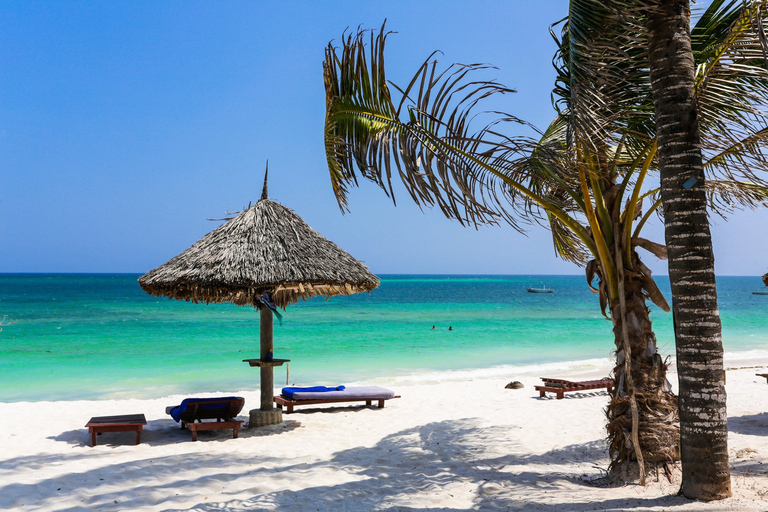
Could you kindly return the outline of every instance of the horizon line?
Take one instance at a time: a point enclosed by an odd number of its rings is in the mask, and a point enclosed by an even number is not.
[[[540,274],[532,273],[509,274],[505,273],[424,273],[404,272],[400,273],[388,272],[383,272],[378,274],[373,273],[378,276],[485,276],[489,277],[510,276],[535,276],[568,277],[573,276],[584,277],[584,273],[559,273],[555,274],[544,273]],[[69,272],[65,271],[24,271],[10,272],[0,271],[0,276],[15,275],[135,275],[140,276],[146,272],[85,272],[73,271]],[[735,274],[716,274],[716,276],[727,277],[754,277],[761,278],[762,274],[753,275]],[[668,273],[664,274],[660,273],[653,275],[657,277],[669,277]]]

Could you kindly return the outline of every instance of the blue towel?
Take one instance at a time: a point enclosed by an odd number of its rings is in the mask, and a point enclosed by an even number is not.
[[[282,388],[282,395],[289,399],[293,399],[293,394],[297,392],[317,392],[338,391],[342,391],[345,389],[345,385],[340,385],[333,387],[320,386],[306,387],[286,387]]]
[[[181,415],[188,409],[189,404],[203,401],[212,400],[212,398],[189,398],[183,400],[180,405],[172,408],[168,412],[175,421],[179,422],[181,419]],[[225,409],[229,409],[229,404],[223,403],[225,404],[213,404],[201,406],[201,409],[210,410]],[[235,400],[239,397],[224,397],[220,398],[216,397],[215,400]]]

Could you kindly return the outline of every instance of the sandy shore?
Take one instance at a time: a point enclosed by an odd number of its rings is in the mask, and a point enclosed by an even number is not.
[[[239,439],[232,439],[231,431],[200,432],[197,443],[163,412],[166,405],[178,403],[183,397],[143,400],[0,403],[0,509],[24,511],[128,510],[135,511],[182,510],[220,511],[261,510],[301,511],[444,510],[521,510],[544,511],[630,510],[765,511],[768,500],[768,387],[765,380],[754,375],[768,370],[768,361],[728,361],[729,443],[734,498],[716,503],[691,502],[675,495],[678,483],[656,482],[645,488],[635,485],[613,488],[598,487],[588,482],[602,475],[609,462],[604,437],[605,392],[576,393],[562,400],[541,399],[533,389],[540,376],[532,372],[507,375],[453,372],[427,377],[371,382],[395,389],[403,398],[389,401],[384,410],[350,407],[285,414],[283,424],[257,429],[242,429]],[[132,433],[105,433],[94,448],[84,425],[92,415],[144,413],[149,422],[137,447]],[[258,393],[247,392],[244,415],[259,402]],[[515,391],[503,388],[510,380],[520,380],[526,387]],[[569,373],[575,377],[597,377],[594,370]]]

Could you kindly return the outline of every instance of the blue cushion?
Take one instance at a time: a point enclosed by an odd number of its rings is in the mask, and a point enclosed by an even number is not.
[[[332,387],[321,386],[303,387],[286,387],[282,388],[282,395],[289,399],[293,399],[294,393],[300,393],[307,392],[320,393],[332,391],[343,391],[346,387],[343,385]]]
[[[347,387],[342,390],[336,390],[332,389],[320,392],[308,391],[294,391],[291,397],[286,396],[288,399],[297,401],[304,400],[341,399],[348,400],[363,400],[386,399],[393,398],[396,394],[391,390],[378,386],[360,386],[358,387]]]
[[[178,422],[181,421],[181,415],[188,409],[190,404],[214,400],[237,400],[241,398],[232,396],[233,397],[199,398],[188,398],[183,400],[180,405],[168,409],[166,412],[171,415],[174,420]],[[222,403],[218,404],[212,404],[204,405],[200,407],[201,410],[212,411],[223,409],[229,410],[230,405],[227,403]]]

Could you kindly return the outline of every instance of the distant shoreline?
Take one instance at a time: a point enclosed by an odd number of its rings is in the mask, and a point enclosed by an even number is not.
[[[324,380],[308,382],[298,381],[291,381],[289,385],[362,385],[371,384],[387,386],[428,384],[452,382],[456,383],[490,379],[510,380],[529,379],[535,380],[542,376],[564,375],[584,380],[601,378],[609,376],[614,364],[613,360],[607,357],[603,359],[594,359],[548,362],[526,365],[499,365],[469,369],[448,369],[418,372],[395,372],[389,376],[384,375],[361,381],[346,379]],[[56,398],[54,402],[67,402],[129,400],[161,400],[184,395],[225,395],[259,393],[258,372],[253,372],[253,385],[244,387],[214,388],[203,391],[186,391],[179,389],[166,392],[145,391],[140,388],[126,389],[98,397],[84,397]],[[724,358],[724,368],[727,372],[736,371],[768,369],[768,348],[764,350],[736,351],[726,352]],[[31,403],[47,403],[51,400],[39,399],[7,400],[0,399],[0,404]],[[670,380],[676,378],[675,356],[667,353]],[[276,372],[275,393],[286,383],[281,381],[282,374],[278,368]],[[673,382],[673,388],[677,389],[677,383]]]

